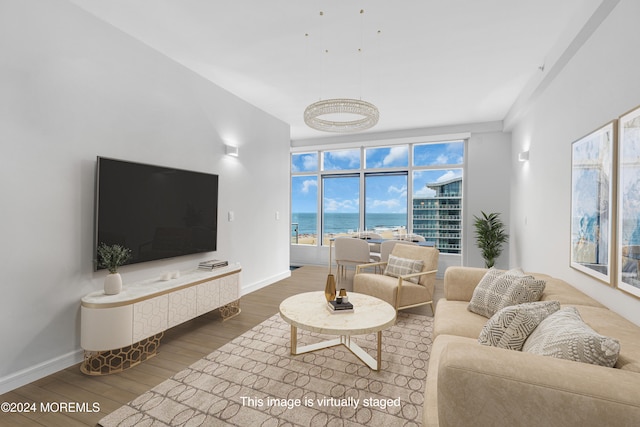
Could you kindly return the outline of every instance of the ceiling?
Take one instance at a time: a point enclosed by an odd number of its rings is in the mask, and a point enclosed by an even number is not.
[[[379,125],[366,132],[376,132],[503,120],[520,95],[559,57],[601,3],[597,0],[397,0],[325,0],[321,1],[283,0],[68,0],[94,15],[290,125],[292,140],[335,136],[308,128],[301,117],[306,106],[321,99],[346,97],[366,100],[378,106],[380,113]]]

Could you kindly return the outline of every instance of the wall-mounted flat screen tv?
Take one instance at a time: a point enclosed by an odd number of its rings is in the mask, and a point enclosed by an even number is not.
[[[96,176],[96,196],[94,261],[98,259],[95,248],[101,243],[122,245],[132,250],[132,256],[127,264],[137,263],[198,253],[216,251],[217,244],[218,175],[98,157]]]

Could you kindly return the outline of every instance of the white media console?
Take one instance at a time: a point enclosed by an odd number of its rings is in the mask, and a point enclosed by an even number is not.
[[[208,270],[194,270],[183,273],[177,278],[169,280],[153,279],[125,285],[121,293],[114,295],[105,295],[103,291],[96,291],[84,297],[81,302],[81,346],[85,351],[84,361],[81,366],[82,372],[91,375],[102,375],[121,371],[129,368],[155,355],[164,331],[172,327],[219,308],[224,320],[239,314],[240,282],[240,264],[230,264],[229,266]]]

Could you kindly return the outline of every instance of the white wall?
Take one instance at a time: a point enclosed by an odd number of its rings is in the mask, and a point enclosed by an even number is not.
[[[5,0],[0,5],[0,192],[1,198],[0,223],[2,276],[0,306],[2,341],[0,348],[0,393],[80,361],[80,299],[87,293],[101,289],[105,272],[92,272],[95,160],[97,155],[220,174],[218,252],[122,267],[125,282],[159,276],[164,270],[193,268],[199,260],[215,257],[241,262],[243,293],[289,275],[288,215],[289,207],[288,184],[289,126],[194,74],[183,67],[65,1]],[[239,145],[240,156],[237,160],[224,155],[224,141]],[[235,211],[235,222],[226,222],[228,210]]]
[[[463,266],[485,267],[481,251],[477,248],[474,223],[474,216],[481,216],[481,212],[490,213],[496,212],[500,214],[500,218],[506,227],[506,232],[510,234],[510,154],[511,134],[502,132],[489,132],[485,133],[472,133],[468,143],[466,183],[464,205],[465,211],[463,243]],[[509,268],[509,242],[503,245],[503,253],[496,259],[495,268]]]
[[[511,209],[512,242],[510,247],[512,264],[523,265],[527,270],[544,272],[566,280],[635,323],[640,324],[640,300],[627,295],[569,267],[571,164],[571,143],[640,104],[640,86],[637,79],[640,73],[640,26],[636,23],[640,12],[640,2],[633,0],[622,0],[547,88],[521,117],[513,130]],[[524,164],[517,161],[518,152],[530,148],[530,161]]]
[[[453,265],[462,265],[484,267],[484,261],[477,246],[473,229],[474,215],[480,215],[480,211],[501,213],[501,218],[508,228],[510,217],[510,205],[509,201],[511,164],[510,159],[511,134],[502,132],[502,122],[489,122],[458,125],[435,128],[406,130],[393,132],[373,133],[313,140],[293,141],[293,147],[319,147],[324,142],[324,147],[352,145],[358,146],[370,144],[378,145],[382,142],[391,143],[448,140],[453,135],[465,135],[468,139],[466,158],[466,168],[463,209],[464,223],[462,256],[445,254],[441,254],[438,277],[442,277],[447,267]],[[291,264],[305,264],[328,265],[329,252],[327,247],[291,244]],[[507,243],[496,263],[496,267],[505,268],[509,266],[509,247]]]

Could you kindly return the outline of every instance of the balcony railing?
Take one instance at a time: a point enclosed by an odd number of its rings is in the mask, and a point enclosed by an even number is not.
[[[442,204],[438,205],[434,204],[428,205],[424,205],[416,204],[418,205],[413,205],[413,209],[416,210],[459,210],[461,209],[461,205],[457,204]]]
[[[448,215],[437,214],[433,215],[414,215],[413,218],[415,220],[454,220],[458,221],[462,219],[460,215]]]
[[[414,224],[414,230],[418,229],[419,230],[460,230],[461,226],[458,224]]]

